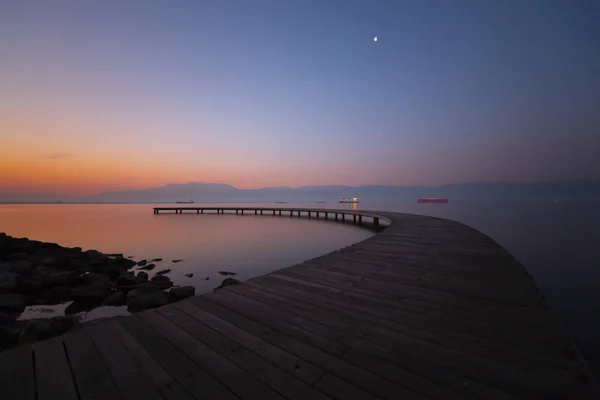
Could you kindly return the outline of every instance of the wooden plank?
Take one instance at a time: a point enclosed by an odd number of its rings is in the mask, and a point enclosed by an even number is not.
[[[154,359],[196,399],[239,399],[235,395],[192,361],[184,354],[136,316],[124,318],[119,320],[119,324],[139,343],[150,356]]]
[[[243,345],[243,346],[276,365],[282,370],[287,372],[310,384],[314,383],[318,377],[324,374],[322,370],[314,366],[295,356],[291,355],[230,323],[221,318],[194,305],[188,302],[178,302],[175,306],[197,320],[209,326],[213,329]]]
[[[268,306],[256,301],[245,298],[234,293],[219,293],[202,296],[203,298],[221,306],[253,319],[254,321],[298,339],[318,348],[325,349],[332,354],[341,356],[346,349],[345,345],[341,344],[341,338],[346,335],[338,332],[334,332],[328,327],[295,315],[286,313],[276,308]],[[192,302],[202,307],[206,306],[198,304],[194,298]]]
[[[67,400],[77,400],[78,397],[74,382],[74,378],[72,374],[63,344],[62,336],[58,336],[51,339],[40,342],[34,344],[34,348],[36,371],[36,376],[38,400],[52,400],[56,399]]]
[[[120,338],[139,369],[148,377],[151,383],[161,394],[167,400],[191,400],[194,398],[186,392],[182,385],[173,378],[157,361],[153,359],[135,339],[118,323],[116,319],[112,319],[106,322],[111,328]]]
[[[76,385],[80,398],[85,399],[121,399],[103,362],[86,329],[79,329],[67,333],[63,335],[63,339],[71,369],[74,376]]]
[[[0,353],[0,398],[4,399],[35,400],[35,391],[34,362],[33,349],[31,345],[24,345],[15,348],[6,350]]]
[[[282,397],[251,376],[231,362],[195,338],[185,331],[175,325],[163,316],[152,310],[147,310],[136,315],[158,332],[200,366],[225,385],[234,393],[242,399],[279,399]]]
[[[158,391],[151,383],[145,374],[134,361],[120,337],[119,333],[112,329],[113,325],[110,325],[105,322],[90,327],[86,327],[110,375],[115,386],[123,399],[140,399],[159,400],[163,398]]]

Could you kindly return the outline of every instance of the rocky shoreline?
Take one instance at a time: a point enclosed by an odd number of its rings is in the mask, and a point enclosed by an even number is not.
[[[173,283],[166,274],[171,270],[162,270],[149,277],[148,261],[144,260],[137,262],[119,255],[101,253],[95,250],[84,251],[80,248],[67,248],[54,243],[49,243],[20,238],[15,238],[0,232],[0,350],[20,344],[46,339],[63,333],[80,325],[79,317],[74,314],[101,306],[127,306],[127,311],[136,312],[160,306],[195,295],[194,286],[173,287]],[[44,319],[19,320],[18,318],[29,305],[53,305],[71,302],[65,311],[66,316],[61,316]],[[142,267],[137,271],[129,271],[136,266]]]

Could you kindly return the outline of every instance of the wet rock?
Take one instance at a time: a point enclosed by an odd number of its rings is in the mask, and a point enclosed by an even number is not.
[[[122,291],[111,293],[108,297],[104,302],[104,305],[113,306],[117,306],[124,305],[126,302],[126,293]]]
[[[195,292],[195,288],[192,286],[187,286],[183,287],[178,287],[172,288],[169,292],[169,298],[171,302],[182,300],[186,298],[194,296]]]
[[[30,303],[35,304],[52,305],[59,304],[67,302],[71,300],[71,289],[68,287],[53,287],[44,291],[31,299]]]
[[[17,274],[8,272],[10,273],[0,273],[0,294],[3,293],[10,292],[16,289],[17,285]]]
[[[183,275],[187,277],[189,278],[193,277],[194,274],[193,273],[190,273]]]
[[[74,317],[68,317],[58,316],[47,319],[33,319],[28,321],[23,331],[19,340],[19,344],[30,343],[37,341],[46,339],[63,334],[77,325],[78,325],[78,318]]]
[[[148,261],[145,259],[142,260],[137,263],[138,266],[144,266],[148,264]]]
[[[151,278],[151,283],[152,283],[157,286],[159,286],[163,288],[167,288],[173,286],[173,282],[166,276],[162,275],[158,275]]]
[[[85,273],[78,277],[78,281],[77,284],[82,284],[102,286],[108,286],[111,284],[109,276],[104,274],[92,273]]]
[[[76,287],[72,291],[72,296],[73,300],[85,303],[96,304],[100,303],[104,300],[110,295],[111,291],[109,286],[101,285],[85,285]]]
[[[172,269],[164,269],[162,270],[161,270],[155,273],[155,275],[161,275],[166,274],[172,271],[170,270]]]
[[[138,282],[138,278],[131,272],[126,272],[117,279],[115,283],[118,285],[123,286],[133,285],[137,283]]]
[[[141,283],[149,281],[148,280],[148,275],[147,273],[142,271],[143,272],[139,272],[136,277],[137,283]]]
[[[183,259],[175,259],[177,260],[172,260],[173,263],[177,263],[183,261]]]
[[[154,269],[156,265],[152,263],[149,264],[139,268],[141,270],[150,270]]]
[[[233,272],[223,271],[218,271],[218,273],[225,276],[230,275],[235,275],[237,274]]]
[[[158,288],[138,288],[129,292],[127,296],[127,307],[129,312],[138,312],[146,309],[153,308],[165,305],[169,303],[169,294]]]
[[[233,278],[227,278],[223,280],[221,284],[218,288],[222,288],[231,285],[240,283],[239,282],[237,279]]]
[[[17,313],[22,313],[26,307],[27,299],[26,297],[20,294],[12,293],[8,293],[0,295],[0,312]]]
[[[32,266],[31,262],[23,260],[16,260],[18,261],[13,261],[10,263],[11,267],[10,268],[11,272],[17,273],[18,274],[27,274],[32,272]]]
[[[162,261],[162,258],[154,258],[156,259],[152,259],[151,262],[158,262]]]

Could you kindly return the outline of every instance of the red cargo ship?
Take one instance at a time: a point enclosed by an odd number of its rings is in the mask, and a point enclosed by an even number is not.
[[[448,199],[446,198],[419,198],[418,201],[418,203],[448,203]]]

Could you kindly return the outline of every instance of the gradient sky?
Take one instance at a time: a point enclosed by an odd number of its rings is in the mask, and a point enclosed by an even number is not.
[[[505,181],[600,178],[600,1],[477,0],[403,1],[350,0],[68,1],[6,0],[0,6],[0,193],[87,193],[197,181],[228,183],[241,188],[330,184],[359,184],[429,185],[473,181]]]

